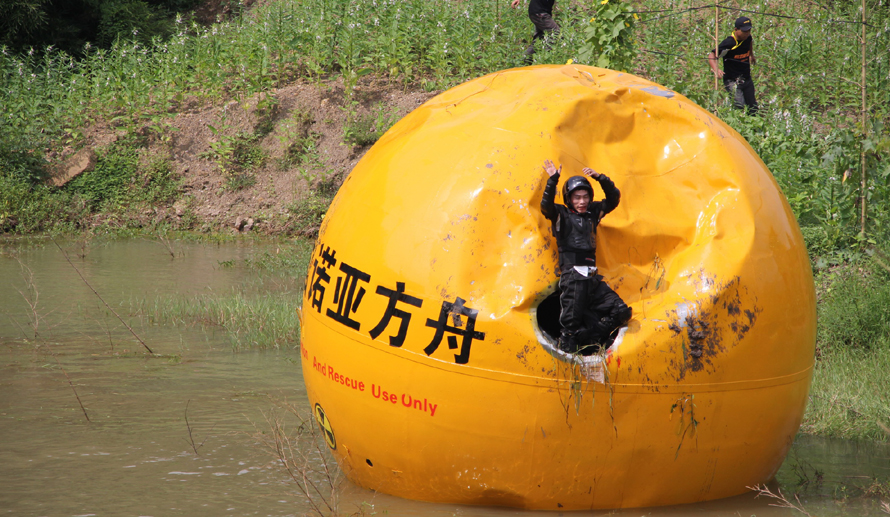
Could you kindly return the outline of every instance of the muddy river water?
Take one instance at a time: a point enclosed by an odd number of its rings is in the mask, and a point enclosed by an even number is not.
[[[170,299],[197,299],[251,290],[262,271],[247,266],[260,256],[280,250],[281,243],[253,241],[205,243],[140,239],[83,243],[60,241],[74,266],[50,240],[0,241],[0,514],[31,516],[306,515],[312,511],[271,452],[259,444],[256,433],[270,433],[269,419],[281,414],[284,401],[308,411],[297,343],[264,350],[234,347],[230,328],[209,322],[155,317],[137,307]],[[799,495],[800,503],[812,515],[883,515],[878,498],[862,496],[874,479],[890,480],[890,446],[800,435],[771,489]],[[541,512],[422,503],[378,494],[344,483],[339,507],[341,515],[496,516],[537,514]],[[769,505],[777,501],[751,494],[695,505],[600,512],[593,515],[792,516],[799,512]],[[299,303],[301,270],[292,271],[292,279],[275,284]],[[138,335],[155,354],[151,356],[133,335]]]

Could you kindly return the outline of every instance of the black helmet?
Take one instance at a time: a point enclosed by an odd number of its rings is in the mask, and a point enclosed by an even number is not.
[[[563,195],[564,203],[568,206],[570,206],[570,197],[572,192],[579,189],[583,189],[588,192],[592,202],[593,200],[593,190],[587,178],[583,176],[572,176],[565,182],[563,189]]]

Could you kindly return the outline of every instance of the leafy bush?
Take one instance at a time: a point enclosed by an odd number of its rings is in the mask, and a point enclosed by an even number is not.
[[[599,67],[608,68],[623,71],[631,70],[636,55],[633,32],[635,21],[639,18],[633,6],[620,0],[601,0],[594,3],[595,9],[594,14],[584,31],[584,43],[580,46],[578,54],[580,62],[594,64]]]
[[[835,265],[845,260],[833,260],[833,256],[844,250],[856,249],[861,257],[863,253],[856,238],[855,228],[820,225],[813,226],[802,226],[801,230],[809,255],[815,259],[824,259],[827,265]]]
[[[123,143],[116,143],[108,147],[98,157],[94,168],[81,174],[66,185],[65,190],[70,193],[75,194],[85,200],[91,210],[103,209],[112,211],[119,207],[129,196],[134,183],[139,165],[139,158],[135,149]]]
[[[255,135],[249,135],[242,133],[235,137],[233,144],[231,159],[231,166],[237,170],[244,171],[252,171],[263,166],[265,160],[265,153],[259,145],[259,138]]]
[[[829,274],[827,281],[828,285],[818,307],[818,347],[823,354],[835,349],[848,348],[867,350],[875,348],[890,348],[890,298],[890,274],[871,259],[860,266],[844,266]]]
[[[36,142],[29,141],[0,124],[0,233],[12,232],[23,233],[30,233],[79,224],[85,215],[86,208],[83,203],[72,199],[70,195],[41,183],[47,176],[46,161],[38,151],[42,146]]]
[[[262,166],[265,160],[265,154],[260,146],[258,135],[241,132],[232,136],[222,135],[222,131],[211,125],[207,125],[219,138],[215,141],[210,143],[211,148],[200,156],[215,161],[220,171],[229,176],[252,171]]]
[[[225,190],[236,191],[255,185],[256,181],[253,171],[263,166],[266,156],[259,143],[259,137],[255,134],[240,133],[228,140],[227,154],[217,155],[217,163],[225,174]]]
[[[0,173],[0,232],[30,233],[51,230],[71,230],[82,228],[89,212],[87,205],[81,200],[66,193],[40,183],[32,184],[21,178]]]
[[[155,204],[175,201],[180,193],[180,178],[173,172],[168,156],[152,156],[142,168],[140,176],[137,180],[141,187],[134,192],[134,199],[144,201],[150,204]]]

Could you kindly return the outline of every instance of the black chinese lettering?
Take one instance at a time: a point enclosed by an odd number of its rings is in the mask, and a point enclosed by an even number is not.
[[[336,312],[330,309],[326,311],[327,316],[355,330],[359,330],[360,323],[350,318],[350,313],[356,312],[365,293],[364,287],[359,287],[356,293],[356,288],[360,280],[367,283],[370,280],[371,276],[341,261],[339,269],[346,274],[338,277],[336,284],[333,303],[338,305]]]
[[[307,296],[311,301],[311,306],[320,313],[322,306],[325,291],[325,287],[330,280],[330,276],[326,270],[336,265],[337,261],[335,257],[337,251],[331,251],[330,247],[326,247],[321,254],[321,264],[317,257],[313,264],[312,273],[307,284]]]
[[[397,336],[389,336],[390,345],[394,347],[401,347],[405,339],[411,315],[411,314],[395,307],[400,301],[419,308],[422,304],[422,299],[405,294],[405,282],[397,282],[395,291],[380,285],[377,286],[376,293],[388,297],[389,299],[387,307],[381,320],[369,333],[372,339],[376,339],[386,328],[393,316],[397,317],[401,320]]]
[[[453,350],[458,348],[457,336],[462,336],[460,353],[454,355],[456,364],[466,364],[469,359],[471,345],[473,340],[484,340],[485,334],[481,332],[475,331],[475,323],[478,311],[464,306],[465,300],[457,297],[454,303],[443,301],[438,320],[427,319],[426,326],[435,328],[436,332],[431,343],[423,350],[428,356],[438,349],[445,332],[455,334],[448,337],[448,348]],[[463,323],[461,316],[467,316],[466,328],[461,329]],[[452,319],[453,326],[447,324],[449,314]]]

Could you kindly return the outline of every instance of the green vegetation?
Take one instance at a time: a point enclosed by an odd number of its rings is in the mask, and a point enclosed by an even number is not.
[[[158,203],[171,202],[179,195],[179,179],[172,171],[168,156],[149,152],[143,139],[126,138],[97,150],[94,167],[71,181],[61,190],[30,180],[26,172],[20,175],[6,173],[0,168],[0,231],[26,233],[50,230],[72,231],[88,229],[91,215],[98,212],[104,214],[110,224],[121,226],[141,226],[141,222],[133,221],[129,224],[120,219],[150,208]]]
[[[239,189],[250,184],[252,168],[266,158],[250,144],[259,136],[274,132],[278,105],[270,90],[296,79],[315,80],[340,74],[346,86],[348,123],[343,136],[347,145],[363,146],[377,139],[393,120],[381,107],[367,117],[359,117],[352,91],[359,77],[371,73],[405,85],[432,90],[449,87],[471,78],[520,64],[532,28],[524,12],[490,0],[436,1],[283,0],[269,2],[208,28],[175,17],[169,33],[97,40],[68,51],[51,48],[18,52],[30,27],[42,25],[40,10],[19,10],[3,20],[15,28],[0,55],[0,231],[21,233],[81,229],[98,212],[121,216],[131,207],[178,195],[175,182],[162,157],[148,158],[138,136],[168,139],[169,117],[190,102],[206,105],[261,94],[255,133],[227,136],[220,121],[210,157],[231,176],[226,188]],[[890,116],[890,13],[881,0],[821,2],[792,0],[738,4],[754,20],[757,62],[754,74],[762,111],[755,118],[730,109],[725,92],[717,86],[704,58],[715,38],[714,16],[719,15],[717,38],[726,37],[739,10],[709,7],[680,7],[666,0],[567,2],[559,3],[555,18],[563,28],[547,51],[540,44],[535,63],[597,63],[625,69],[683,94],[719,116],[743,135],[772,171],[798,219],[820,281],[819,363],[806,428],[819,433],[887,439],[882,426],[890,425],[881,377],[888,360],[886,272],[871,265],[868,253],[890,237],[890,145],[886,129]],[[312,173],[318,137],[308,129],[311,122],[297,114],[287,122],[279,137],[289,141],[282,167],[296,165],[312,189],[289,208],[293,232],[317,228],[337,186],[328,174]],[[95,169],[60,189],[45,185],[48,151],[80,144],[86,126],[107,120],[131,136],[98,152]],[[233,296],[231,307],[221,308],[206,300],[193,316],[230,326],[250,319],[247,298]],[[119,35],[128,22],[120,17],[109,33]],[[244,342],[277,342],[278,337],[264,336]],[[277,323],[257,320],[251,324],[274,329]],[[44,5],[32,0],[17,0],[10,5]],[[164,308],[156,308],[157,317],[171,318]]]
[[[109,47],[117,38],[134,38],[144,43],[149,43],[155,38],[168,37],[176,13],[195,7],[197,0],[72,0],[58,1],[36,0],[5,0],[0,6],[0,45],[21,51],[32,49],[42,50],[49,46],[62,49],[70,53],[78,53],[86,42]]]
[[[255,135],[260,138],[264,137],[273,131],[275,126],[275,120],[280,110],[279,102],[274,93],[267,93],[260,96],[257,102],[256,111],[258,121],[254,129]]]
[[[300,330],[299,321],[295,311],[300,301],[299,295],[285,292],[269,293],[262,295],[246,295],[242,292],[233,291],[220,295],[207,295],[195,298],[168,299],[145,302],[138,307],[139,313],[147,316],[149,320],[175,326],[199,324],[205,326],[214,326],[223,328],[231,340],[233,347],[238,349],[291,347],[298,343]]]
[[[307,269],[312,243],[304,240],[295,240],[287,244],[281,244],[275,253],[264,253],[257,258],[220,263],[219,267],[227,269],[242,268],[252,273],[248,280],[228,292],[188,297],[165,297],[150,301],[142,300],[133,302],[133,312],[153,323],[162,323],[168,325],[197,325],[223,328],[230,338],[235,349],[259,349],[295,347],[299,343],[300,323],[296,310],[301,304],[303,274]]]
[[[532,28],[523,12],[485,0],[377,2],[314,0],[284,0],[269,3],[207,28],[176,18],[169,38],[146,41],[118,39],[106,49],[85,44],[80,59],[55,49],[18,54],[5,47],[0,55],[0,87],[6,93],[0,100],[4,121],[0,128],[0,177],[11,178],[17,190],[33,188],[45,173],[44,149],[78,144],[84,127],[97,120],[111,120],[133,131],[147,123],[163,132],[166,118],[189,98],[201,103],[244,98],[301,77],[312,78],[337,72],[345,77],[349,96],[357,78],[370,72],[429,89],[445,88],[476,76],[517,65]],[[537,63],[599,63],[624,68],[678,91],[721,116],[745,136],[774,173],[804,228],[816,228],[827,263],[844,261],[849,253],[885,239],[890,223],[887,212],[890,142],[884,129],[889,112],[884,94],[889,88],[890,14],[873,0],[867,1],[863,26],[858,2],[836,2],[829,7],[790,0],[780,8],[762,1],[744,6],[755,20],[758,62],[755,74],[762,107],[761,118],[744,117],[728,109],[724,92],[716,90],[704,57],[714,40],[714,9],[682,9],[662,0],[605,2],[564,2],[555,15],[563,29],[549,50],[534,54]],[[376,113],[374,119],[352,116],[343,138],[353,146],[372,141],[388,123],[386,114]],[[13,213],[6,209],[25,232],[57,225],[58,221],[25,221],[26,214]],[[727,35],[737,11],[720,9],[719,36]],[[256,134],[266,134],[277,107],[269,94],[262,109],[271,114]],[[54,203],[50,190],[29,196],[36,202]],[[239,177],[229,187],[244,187],[246,177]],[[225,152],[235,143],[219,141]]]
[[[817,355],[818,359],[809,403],[803,425],[805,430],[815,434],[886,441],[890,439],[890,409],[886,394],[890,392],[890,378],[886,373],[890,367],[890,272],[882,256],[822,271],[817,277],[819,288]]]
[[[817,362],[810,399],[802,429],[808,433],[852,439],[866,439],[886,441],[890,438],[890,408],[885,397],[890,387],[890,381],[886,373],[890,367],[890,345],[885,337],[879,348],[868,354],[854,350],[837,349]]]
[[[319,177],[314,180],[305,194],[301,199],[285,207],[292,216],[289,222],[294,232],[306,236],[316,235],[321,225],[322,220],[336,193],[338,186],[332,174],[325,177]]]
[[[639,25],[647,30],[635,70],[709,108],[742,134],[767,164],[781,186],[807,237],[817,267],[840,263],[887,239],[890,212],[886,210],[890,186],[890,142],[884,129],[890,115],[886,92],[890,86],[890,64],[886,58],[890,45],[875,40],[890,31],[890,15],[876,2],[867,2],[864,26],[861,22],[861,2],[838,2],[826,8],[818,3],[800,4],[788,1],[786,10],[765,2],[744,5],[755,24],[755,50],[758,61],[754,71],[759,100],[765,110],[760,117],[748,117],[728,108],[726,93],[714,89],[714,81],[701,52],[714,40],[713,9],[694,11],[681,16],[645,16]],[[733,15],[726,12],[719,33],[721,39],[730,32]],[[671,21],[660,26],[657,19],[666,17]],[[770,12],[781,16],[757,15]]]
[[[635,25],[639,17],[629,3],[619,1],[603,2],[594,2],[594,11],[591,19],[584,31],[584,41],[579,52],[579,62],[591,64],[595,66],[617,70],[626,71],[631,69],[636,56],[634,33]]]
[[[311,130],[313,119],[309,112],[301,110],[295,110],[289,118],[281,124],[281,130],[277,137],[285,148],[284,155],[278,164],[281,169],[285,170],[289,168],[315,162],[318,158],[317,145],[319,135]],[[309,183],[310,178],[305,176],[306,170],[300,168],[300,172]]]
[[[127,142],[117,142],[100,151],[95,167],[72,180],[65,190],[73,198],[78,200],[94,211],[113,213],[121,210],[124,205],[139,203],[148,207],[154,203],[168,201],[178,194],[177,181],[170,169],[169,162],[162,156],[142,157],[139,148]]]
[[[350,111],[347,118],[347,123],[344,128],[344,135],[343,139],[346,144],[362,147],[370,145],[374,143],[391,127],[398,121],[398,113],[395,111],[387,111],[382,104],[378,104],[371,112],[365,115],[359,115],[354,111]]]
[[[215,135],[220,135],[216,141],[211,142],[211,148],[201,156],[213,160],[226,178],[225,188],[234,191],[251,186],[256,182],[252,172],[262,166],[266,157],[259,144],[259,136],[255,134],[239,133],[232,136],[221,135],[218,129],[213,126],[209,126]]]

